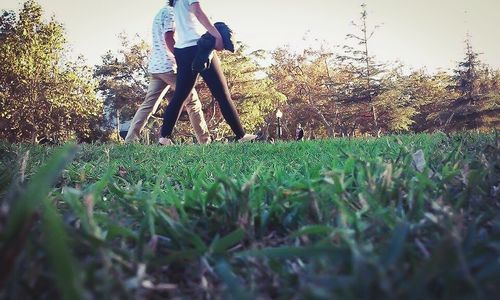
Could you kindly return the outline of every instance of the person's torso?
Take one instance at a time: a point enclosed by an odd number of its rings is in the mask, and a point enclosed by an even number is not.
[[[205,31],[203,27],[197,19],[195,15],[190,11],[190,5],[195,2],[199,2],[199,0],[177,0],[174,5],[174,13],[176,36],[176,42],[175,47],[180,49],[190,47],[196,45],[198,40]]]
[[[159,11],[155,17],[153,22],[152,37],[152,46],[148,69],[149,73],[154,74],[172,72],[175,68],[175,60],[172,54],[167,49],[165,38],[165,33],[174,30],[173,25],[173,9],[167,5]]]

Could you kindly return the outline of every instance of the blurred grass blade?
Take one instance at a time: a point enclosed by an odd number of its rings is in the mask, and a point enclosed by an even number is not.
[[[12,170],[11,170],[6,166],[2,163],[0,165],[0,193],[2,193],[7,190],[7,189],[11,183],[12,179]]]
[[[83,204],[81,200],[83,193],[79,190],[67,187],[64,187],[62,193],[63,199],[66,204],[68,204],[76,216],[78,217],[87,233],[93,233],[86,213],[86,209]]]
[[[193,261],[199,258],[203,253],[204,252],[197,249],[184,249],[181,251],[174,251],[169,254],[161,263],[164,264],[169,264],[175,262],[188,262]]]
[[[25,220],[27,220],[40,204],[43,199],[49,194],[52,185],[58,178],[60,174],[68,162],[72,160],[78,148],[74,145],[68,145],[58,150],[44,166],[34,175],[26,189],[22,191],[18,199],[13,203],[13,207],[6,230],[6,240],[14,237],[22,226]]]
[[[207,247],[203,241],[203,239],[197,234],[193,232],[189,231],[186,230],[183,234],[184,237],[189,244],[195,247],[198,251],[203,252],[207,250]]]
[[[220,239],[215,239],[211,247],[214,254],[222,254],[230,248],[234,246],[243,240],[245,233],[242,229],[238,229]]]
[[[224,282],[228,286],[230,293],[230,299],[254,299],[248,295],[240,281],[232,271],[230,265],[226,261],[222,260],[217,263],[214,269],[217,274]]]
[[[45,243],[44,243],[55,277],[55,281],[63,299],[81,299],[82,291],[79,278],[80,273],[76,265],[75,260],[71,253],[68,237],[67,237],[62,220],[47,199],[44,204],[43,219],[43,231],[45,239]]]
[[[17,199],[6,199],[11,202],[12,209],[9,213],[7,224],[4,232],[0,237],[1,246],[0,253],[0,264],[2,267],[0,274],[0,286],[3,281],[7,277],[19,254],[20,250],[27,239],[32,225],[35,221],[35,213],[44,199],[45,199],[51,190],[51,186],[58,178],[64,168],[73,158],[77,150],[77,145],[66,145],[55,152],[45,165],[41,167],[37,173],[32,177],[30,182],[26,188],[21,191]]]
[[[305,235],[316,235],[327,236],[331,234],[334,230],[332,227],[323,225],[310,225],[302,228],[291,235],[290,238],[294,238],[299,237]]]
[[[115,238],[121,237],[133,239],[135,241],[139,240],[139,235],[133,230],[129,228],[114,224],[110,223],[106,225],[107,233],[106,240],[111,240]]]
[[[381,259],[381,263],[386,266],[390,266],[396,263],[401,256],[403,252],[405,244],[406,239],[408,234],[409,228],[407,224],[401,224],[396,227],[393,234],[391,241],[389,245]]]
[[[345,251],[329,245],[323,245],[319,246],[299,247],[288,247],[270,248],[266,248],[258,250],[254,250],[244,251],[237,254],[238,257],[264,257],[278,259],[286,259],[302,257],[303,258],[313,258],[319,255],[343,255]]]

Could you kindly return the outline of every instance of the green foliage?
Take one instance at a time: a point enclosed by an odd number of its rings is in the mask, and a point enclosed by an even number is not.
[[[418,132],[439,130],[446,131],[457,131],[475,129],[486,131],[498,128],[500,120],[498,72],[481,64],[478,54],[473,51],[469,38],[466,42],[466,58],[459,63],[454,76],[444,72],[429,74],[423,70],[414,71],[406,75],[402,66],[391,67],[378,63],[370,51],[370,42],[377,27],[371,31],[367,25],[368,13],[363,3],[360,20],[353,23],[357,32],[347,35],[350,44],[339,46],[341,50],[328,50],[325,46],[307,49],[301,53],[295,53],[286,47],[277,49],[272,53],[273,63],[269,71],[269,75],[278,90],[286,96],[284,125],[286,138],[293,138],[298,123],[305,125],[306,138],[341,136],[358,136],[364,134]]]
[[[121,49],[116,53],[109,51],[102,57],[102,64],[97,66],[94,75],[99,82],[99,90],[104,98],[106,108],[109,114],[107,121],[108,125],[115,125],[116,121],[115,116],[120,121],[132,119],[138,107],[143,101],[147,91],[148,77],[149,75],[147,66],[150,49],[149,45],[143,40],[133,41],[124,34],[120,35],[121,45]]]
[[[443,111],[443,107],[449,105],[455,95],[448,88],[452,82],[452,78],[444,72],[435,76],[428,75],[422,70],[413,72],[407,76],[403,74],[400,67],[394,69],[383,78],[383,83],[385,87],[384,91],[374,99],[379,115],[379,122],[383,128],[390,132],[399,132],[422,131],[428,128],[437,128],[442,127],[446,121],[445,117],[433,113],[437,111]]]
[[[285,100],[283,95],[277,91],[272,81],[268,78],[264,77],[264,69],[257,63],[264,55],[263,50],[248,53],[247,46],[240,42],[235,53],[220,53],[220,57],[231,95],[237,107],[243,125],[246,130],[250,132],[254,132],[266,123],[266,117],[275,110],[277,106]],[[224,126],[221,130],[220,134],[230,134],[229,126],[224,123]],[[218,125],[222,120],[219,113],[213,123]],[[201,94],[209,97],[206,88]]]
[[[332,54],[325,50],[320,50],[308,49],[300,54],[293,53],[290,49],[285,47],[277,49],[271,54],[274,62],[269,69],[269,75],[275,84],[277,89],[286,96],[287,100],[284,109],[283,125],[285,129],[284,136],[290,138],[294,138],[295,134],[295,128],[299,123],[305,127],[307,132],[318,131],[325,127],[327,136],[333,136],[336,130],[335,126],[339,122],[339,108],[344,112],[348,110],[338,106],[338,99],[332,89],[335,85],[333,82],[338,78],[337,75],[341,72],[330,70],[329,61]]]
[[[458,67],[455,71],[456,88],[461,94],[461,96],[472,102],[477,95],[478,91],[478,73],[480,65],[479,54],[473,51],[471,43],[469,35],[465,41],[466,47],[466,56],[464,60],[458,64]]]
[[[25,1],[23,7],[17,16],[14,12],[4,12],[0,20],[0,68],[0,105],[2,109],[0,117],[0,138],[18,142],[30,142],[35,143],[41,140],[49,140],[53,142],[58,142],[76,138],[81,140],[90,138],[93,132],[98,131],[98,125],[102,112],[102,105],[95,93],[95,83],[88,69],[81,61],[75,62],[67,62],[63,55],[66,43],[64,29],[62,25],[53,19],[46,21],[42,18],[43,12],[42,7],[35,1]]]
[[[367,23],[368,19],[367,5],[364,2],[361,6],[361,16],[359,20],[352,22],[358,32],[349,34],[345,37],[352,41],[355,45],[344,45],[342,54],[338,55],[338,59],[343,66],[348,70],[352,77],[349,97],[344,99],[345,102],[363,103],[362,107],[359,112],[371,118],[365,118],[357,121],[357,126],[362,127],[361,131],[375,133],[381,129],[378,120],[378,113],[373,99],[382,92],[384,88],[381,84],[380,79],[385,70],[383,65],[376,62],[375,57],[371,54],[370,42],[376,30],[379,26],[370,29]]]
[[[48,241],[63,244],[61,257],[74,257],[80,264],[72,264],[79,273],[72,277],[84,288],[85,297],[148,298],[353,298],[491,298],[498,293],[500,225],[499,214],[499,141],[496,135],[459,134],[455,135],[426,135],[390,136],[378,139],[343,139],[295,143],[169,147],[119,146],[83,146],[50,193],[46,205],[55,203],[59,217],[51,209],[40,211],[53,221],[53,234],[37,234],[48,229],[35,223],[19,253],[16,271],[7,273],[10,288],[0,291],[0,296],[11,296],[14,290],[20,298],[32,292],[41,297],[64,293],[62,287],[54,284],[64,272],[49,259],[52,255],[47,247],[38,247]],[[37,166],[53,154],[54,149],[0,144],[3,168],[22,158],[28,148],[31,154],[25,161],[25,173],[31,185],[47,186],[38,174],[47,174]],[[13,215],[4,209],[0,213],[0,227],[10,223]],[[2,247],[12,247],[1,234]],[[54,169],[59,171],[62,163],[49,163]]]

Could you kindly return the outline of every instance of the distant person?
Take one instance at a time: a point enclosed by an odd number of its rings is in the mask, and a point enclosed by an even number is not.
[[[166,4],[157,14],[154,19],[152,32],[153,36],[153,41],[148,70],[150,74],[150,81],[145,100],[140,106],[133,119],[125,139],[126,143],[138,142],[140,133],[153,113],[157,110],[162,99],[170,87],[176,90],[176,73],[175,75],[176,64],[173,57],[174,47],[174,27],[173,8]],[[202,110],[202,106],[194,86],[186,92],[186,109],[195,132],[198,143],[203,144],[211,143],[210,136]]]
[[[296,130],[296,141],[303,141],[304,139],[304,131],[300,123],[299,123]]]
[[[200,73],[193,71],[193,63],[198,51],[198,42],[201,36],[205,33],[203,27],[215,38],[215,50],[221,51],[224,46],[222,36],[207,17],[200,4],[200,0],[169,0],[169,5],[174,8],[174,15],[177,37],[174,52],[178,68],[176,89],[173,97],[165,110],[163,124],[159,143],[165,145],[173,144],[170,138],[184,103],[200,75],[204,79],[212,94],[217,101],[224,118],[231,128],[239,142],[253,141],[257,137],[254,135],[246,134],[241,123],[238,113],[232,100],[226,80],[224,76],[220,61],[216,53],[213,53],[211,60],[206,69]]]
[[[260,141],[268,141],[270,136],[269,131],[269,123],[266,122],[261,128],[257,134],[257,139]]]

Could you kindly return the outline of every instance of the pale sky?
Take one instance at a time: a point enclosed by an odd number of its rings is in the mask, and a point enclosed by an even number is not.
[[[476,51],[482,53],[480,57],[482,61],[496,68],[500,67],[500,0],[367,0],[370,25],[382,24],[371,41],[371,49],[380,61],[401,61],[409,67],[414,69],[425,67],[430,71],[453,68],[464,55],[464,40],[468,31],[472,38],[472,45]],[[359,19],[361,0],[200,0],[208,15],[215,21],[223,21],[230,25],[237,34],[238,38],[254,49],[270,50],[288,44],[294,49],[300,50],[314,42],[315,39],[323,40],[331,46],[345,43],[345,35],[354,31],[350,21]],[[90,64],[98,64],[101,56],[108,50],[116,50],[119,45],[118,33],[124,32],[130,35],[139,34],[149,41],[152,20],[155,14],[167,2],[163,0],[120,1],[116,0],[38,0],[44,8],[48,17],[52,14],[65,25],[74,54],[83,54]],[[22,0],[3,0],[0,9],[18,10],[21,6]]]

